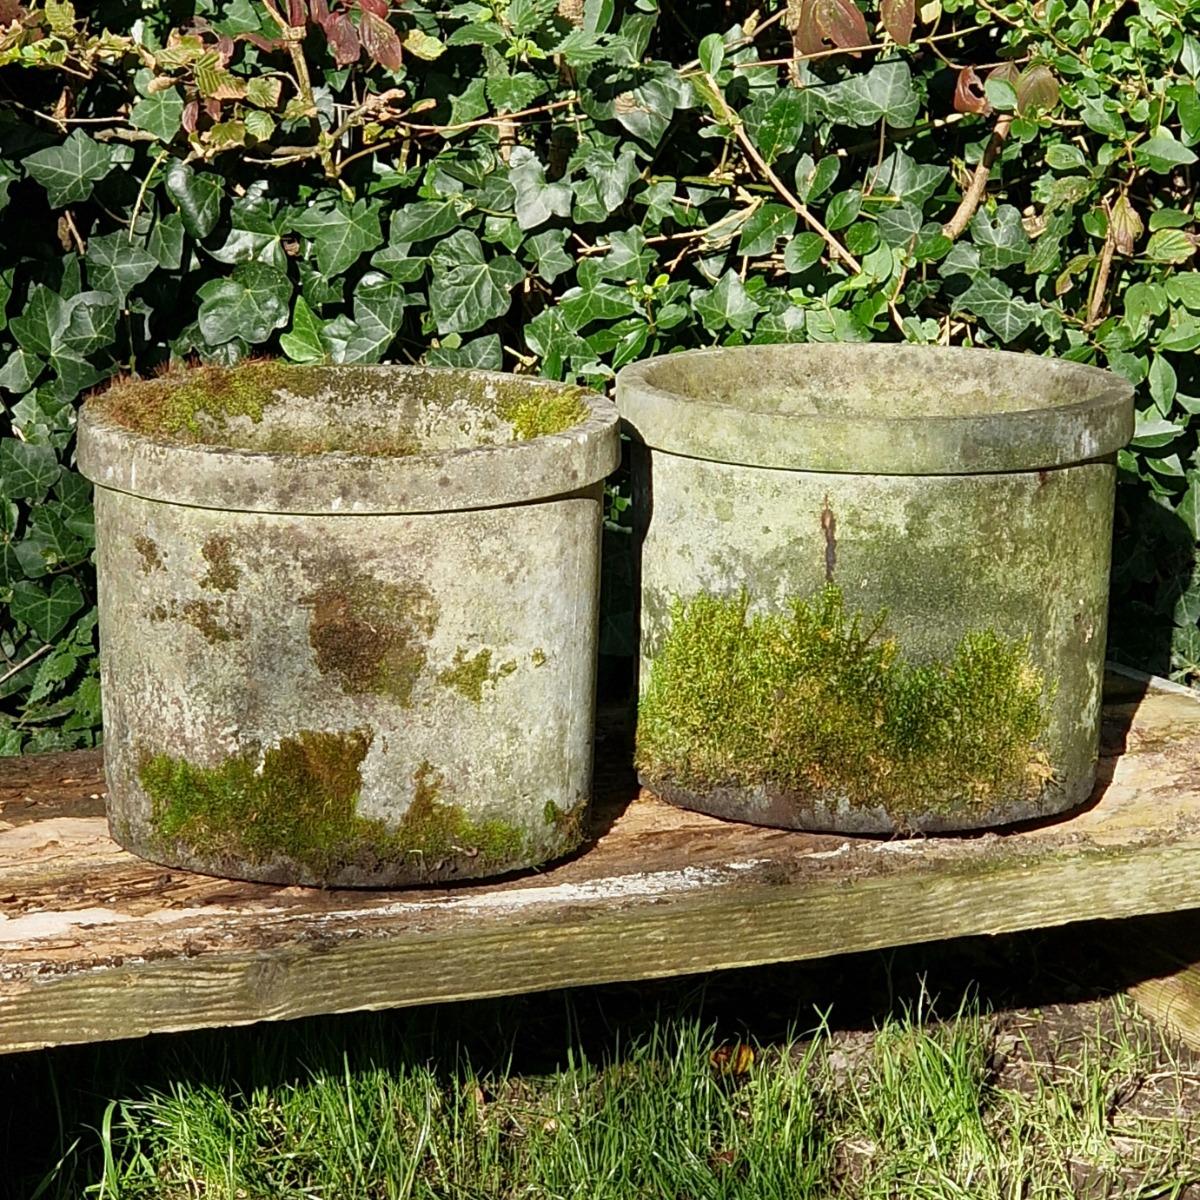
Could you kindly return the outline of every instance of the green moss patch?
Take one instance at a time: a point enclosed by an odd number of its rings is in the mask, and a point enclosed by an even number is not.
[[[980,810],[1038,793],[1050,775],[1039,742],[1047,723],[1045,683],[1029,657],[1027,642],[1008,640],[988,629],[966,633],[948,661],[916,664],[905,661],[896,640],[883,634],[883,619],[847,613],[840,590],[830,585],[811,599],[795,599],[785,612],[751,616],[747,594],[732,598],[705,596],[672,605],[670,632],[654,660],[639,708],[636,761],[645,778],[703,793],[718,787],[766,785],[818,803],[880,807],[899,814],[969,807]]]
[[[306,369],[272,361],[254,360],[231,367],[212,366],[176,368],[155,377],[142,380],[127,379],[114,384],[97,402],[105,413],[125,427],[148,436],[165,436],[188,443],[202,441],[208,432],[223,429],[231,418],[244,417],[259,424],[266,406],[277,401],[276,389],[295,386],[312,373]]]
[[[439,673],[439,681],[455,690],[476,704],[482,702],[484,684],[490,684],[494,687],[500,680],[514,673],[518,667],[515,661],[507,660],[492,668],[493,651],[486,647],[469,656],[463,647],[457,647],[452,666]]]
[[[541,436],[563,432],[584,420],[588,414],[588,408],[584,398],[586,394],[583,389],[552,390],[520,384],[512,386],[508,394],[502,395],[497,405],[497,414],[512,426],[514,440],[528,440]]]
[[[437,624],[437,604],[428,589],[415,581],[405,585],[391,584],[364,573],[344,580],[332,580],[300,602],[312,609],[308,636],[320,672],[336,677],[344,691],[351,694],[373,693],[389,695],[402,705],[410,703],[412,690],[427,661],[427,640]]]
[[[140,764],[139,779],[151,802],[151,821],[157,837],[168,846],[181,846],[202,858],[260,865],[284,858],[302,865],[320,879],[331,879],[342,866],[377,866],[414,859],[416,868],[439,869],[448,858],[460,855],[485,865],[517,862],[526,850],[522,831],[500,820],[473,821],[457,807],[439,801],[443,779],[429,763],[422,763],[414,776],[414,798],[397,826],[356,813],[361,784],[361,765],[373,738],[368,730],[341,732],[303,731],[264,751],[256,746],[209,769],[166,754],[146,755]]]
[[[133,539],[134,546],[141,559],[140,568],[143,574],[149,574],[155,570],[164,570],[164,564],[160,550],[156,542],[147,535],[136,535]]]
[[[234,561],[232,554],[232,543],[228,537],[212,536],[205,541],[201,549],[202,556],[207,564],[207,572],[198,582],[202,588],[220,591],[233,591],[237,589],[241,575],[241,571]]]

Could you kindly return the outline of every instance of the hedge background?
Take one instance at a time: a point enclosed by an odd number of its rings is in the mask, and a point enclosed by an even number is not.
[[[68,0],[0,3],[0,755],[89,744],[99,735],[89,488],[72,469],[75,406],[116,371],[149,372],[174,357],[231,363],[246,355],[281,355],[298,362],[395,360],[478,365],[607,385],[622,363],[685,346],[777,341],[900,340],[1003,347],[1106,365],[1139,385],[1139,435],[1123,456],[1112,643],[1126,660],[1188,681],[1200,674],[1200,584],[1192,583],[1200,512],[1199,272],[1195,271],[1195,143],[1200,140],[1200,9],[1184,0],[1024,0],[997,8],[982,0],[884,0],[882,11],[843,0],[679,4],[670,0],[505,0],[388,4],[386,0],[190,0],[100,3],[77,12]],[[605,649],[628,651],[618,553],[607,576]],[[625,501],[617,488],[610,513],[617,548]]]

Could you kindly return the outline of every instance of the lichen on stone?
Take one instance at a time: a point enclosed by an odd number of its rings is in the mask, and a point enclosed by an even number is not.
[[[966,632],[948,661],[906,662],[897,639],[884,633],[886,613],[870,618],[846,610],[840,589],[831,584],[809,599],[794,599],[784,611],[752,614],[747,593],[727,598],[705,595],[671,605],[669,630],[653,661],[639,708],[636,762],[645,779],[703,793],[716,788],[766,786],[818,804],[882,807],[895,814],[964,808],[978,810],[1038,794],[1051,775],[1040,742],[1047,724],[1048,688],[1030,659],[1028,641],[1006,639],[990,628]]]
[[[199,581],[200,588],[227,592],[236,590],[240,581],[241,571],[234,561],[232,555],[232,543],[229,538],[215,535],[206,539],[201,548],[201,553],[207,565],[207,571]]]
[[[422,762],[414,774],[413,801],[396,824],[360,815],[356,809],[362,784],[360,768],[373,739],[368,729],[340,732],[304,730],[266,749],[253,745],[213,767],[201,767],[166,753],[142,755],[138,779],[151,801],[151,824],[158,843],[208,860],[259,866],[285,860],[304,866],[318,880],[334,879],[341,868],[379,869],[406,862],[415,874],[440,870],[448,859],[459,857],[483,866],[517,864],[526,851],[526,837],[520,829],[498,818],[473,819],[461,809],[440,799],[444,779],[429,762]]]
[[[386,582],[363,572],[346,579],[330,579],[299,602],[312,610],[309,626],[309,639],[319,672],[335,677],[346,694],[374,693],[390,696],[402,706],[409,705],[415,684],[427,664],[427,641],[437,625],[438,608],[430,590],[416,580],[403,584]]]
[[[158,623],[174,619],[192,625],[212,646],[241,639],[243,634],[236,626],[232,627],[224,623],[221,605],[215,601],[195,599],[181,603],[176,599],[156,604],[148,613],[149,620]]]
[[[133,545],[141,559],[140,568],[143,574],[149,574],[155,570],[164,570],[164,564],[160,550],[156,542],[147,535],[136,535],[133,539]]]
[[[552,389],[518,384],[514,383],[497,403],[497,414],[512,426],[514,440],[529,440],[537,437],[563,432],[584,420],[588,413],[584,389]]]
[[[439,673],[438,678],[441,683],[452,688],[474,703],[482,703],[484,684],[490,684],[494,687],[500,680],[514,673],[518,667],[515,661],[507,660],[492,668],[493,652],[485,646],[470,656],[462,646],[456,649],[452,665]]]

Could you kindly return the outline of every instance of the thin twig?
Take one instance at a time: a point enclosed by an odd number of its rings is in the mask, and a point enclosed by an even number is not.
[[[953,242],[966,230],[985,194],[992,166],[1001,149],[1010,129],[1014,117],[1006,113],[998,118],[987,146],[955,213],[943,226],[942,233]]]
[[[52,643],[46,643],[0,677],[0,685],[3,685],[8,680],[30,665],[44,654],[48,652],[53,648]]]

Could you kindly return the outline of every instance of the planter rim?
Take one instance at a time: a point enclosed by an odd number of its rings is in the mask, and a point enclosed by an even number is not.
[[[1125,379],[1102,369],[1064,360],[1006,351],[884,343],[868,344],[803,343],[703,349],[650,358],[623,368],[617,378],[616,405],[635,439],[658,451],[733,464],[781,469],[855,474],[938,475],[982,474],[1055,468],[1109,456],[1126,444],[1134,431],[1133,388]],[[756,407],[756,399],[772,388],[823,383],[823,393],[848,398],[855,382],[872,373],[880,379],[879,389],[920,388],[923,411],[898,415],[880,411],[780,412]],[[941,412],[954,379],[983,390],[990,382],[1013,401],[991,411]],[[1042,398],[1037,406],[1019,398]]]
[[[614,470],[620,459],[619,416],[612,402],[597,392],[583,391],[578,394],[588,410],[585,418],[564,431],[501,444],[430,451],[394,457],[334,450],[315,453],[256,450],[205,443],[185,443],[133,431],[104,412],[99,397],[84,404],[78,422],[78,465],[82,474],[96,486],[168,503],[230,511],[320,515],[398,514],[471,510],[529,503],[572,494],[596,484]],[[571,386],[554,381],[474,369],[355,364],[352,370],[405,377],[456,372],[484,381],[527,383],[532,389],[563,390]],[[306,369],[339,372],[339,366]]]

